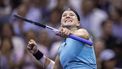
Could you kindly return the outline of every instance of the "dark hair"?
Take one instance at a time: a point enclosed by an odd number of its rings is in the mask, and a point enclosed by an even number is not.
[[[111,19],[108,19],[104,21],[101,23],[101,28],[105,27],[106,23],[107,25],[110,20],[111,22]]]
[[[57,12],[61,14],[62,12],[63,14],[63,10],[59,8],[55,7],[57,8],[52,9],[50,13],[52,13]]]
[[[76,14],[78,21],[80,21],[80,17],[76,11],[75,10],[71,10]]]
[[[51,20],[51,15],[54,13],[58,14],[57,15],[58,21],[60,21],[62,13],[63,13],[63,10],[59,8],[58,9],[57,7],[53,9],[50,13],[50,18]]]
[[[1,34],[0,37],[4,37],[4,35],[2,33],[6,31],[3,31],[4,26],[7,25],[8,25],[12,33],[12,35],[16,35],[15,34],[12,24],[8,23],[3,23],[2,25],[1,23],[0,30]]]
[[[6,40],[8,40],[10,44],[11,47],[10,48],[11,52],[12,51],[14,47],[12,41],[12,39],[4,37],[2,38],[1,39],[0,50],[1,50],[3,46],[3,42]]]
[[[120,9],[116,7],[115,6],[115,10],[120,17],[122,16],[122,9]]]

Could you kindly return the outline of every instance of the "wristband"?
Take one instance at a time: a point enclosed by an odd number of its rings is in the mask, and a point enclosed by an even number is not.
[[[37,53],[33,54],[34,57],[38,60],[39,60],[43,57],[43,53],[38,50]]]

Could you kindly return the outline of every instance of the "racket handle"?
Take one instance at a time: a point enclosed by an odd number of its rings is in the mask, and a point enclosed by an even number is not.
[[[72,35],[67,36],[70,38],[80,41],[89,45],[92,46],[93,42],[92,42],[89,40],[87,40],[83,38],[77,36],[70,34]]]

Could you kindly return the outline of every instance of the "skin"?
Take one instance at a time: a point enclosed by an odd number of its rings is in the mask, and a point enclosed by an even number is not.
[[[89,38],[89,36],[88,32],[84,29],[80,28],[82,29],[78,29],[78,28],[80,25],[80,21],[78,21],[78,19],[75,13],[69,9],[65,11],[64,12],[62,15],[61,22],[61,26],[59,30],[60,30],[61,36],[63,36],[64,37],[70,35],[68,34],[73,34],[80,37],[87,39]]]
[[[79,22],[75,13],[69,9],[63,12],[65,13],[62,14],[61,23],[61,27],[58,29],[60,30],[59,35],[65,38],[70,34],[73,34],[80,37],[87,39],[89,39],[89,35],[87,31],[85,29],[81,29],[77,28],[80,26],[80,20]],[[62,69],[62,66],[61,66],[59,57],[58,54],[55,60],[54,69]],[[32,44],[36,45],[36,42],[34,40],[30,40],[28,46],[28,50],[29,48],[30,52],[35,53],[37,50],[35,46],[32,48],[34,50],[31,50],[31,48]],[[51,59],[47,58],[46,59],[44,66],[47,67],[50,62],[50,60]]]
[[[63,37],[67,37],[69,34],[73,34],[80,37],[87,39],[89,38],[89,36],[88,32],[84,29],[78,29],[78,26],[80,26],[80,21],[78,21],[76,14],[72,11],[70,10],[66,10],[68,11],[64,11],[63,15],[62,13],[61,24],[60,33]],[[55,62],[56,65],[54,65],[54,69],[61,69],[59,68],[63,69],[61,67],[59,56],[57,56]]]

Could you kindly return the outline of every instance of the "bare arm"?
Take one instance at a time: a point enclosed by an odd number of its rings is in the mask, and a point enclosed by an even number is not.
[[[52,69],[63,69],[60,62],[60,61],[58,54],[55,60],[54,68]]]
[[[89,39],[89,32],[88,34],[87,30],[83,29],[80,29],[73,31],[66,28],[61,27],[59,30],[60,30],[60,34],[59,32],[60,36],[61,36],[65,38],[69,35],[72,34],[76,35],[77,36],[81,37],[85,39]]]
[[[60,63],[60,61],[59,56],[56,57],[55,62],[48,58],[48,57],[45,56],[38,61],[41,62],[43,64],[44,68],[45,69],[63,69]]]
[[[43,64],[44,68],[45,69],[63,69],[60,63],[60,61],[59,56],[56,57],[55,62],[50,59],[49,58],[45,56],[45,57],[40,59],[39,62],[41,62]],[[44,60],[46,61],[43,61]]]
[[[37,45],[35,41],[34,40],[30,40],[28,44],[27,49],[28,49],[30,53],[32,53],[35,58],[41,63],[42,63],[43,67],[46,69],[53,69],[55,62],[50,59],[43,54],[42,52],[37,49]]]

